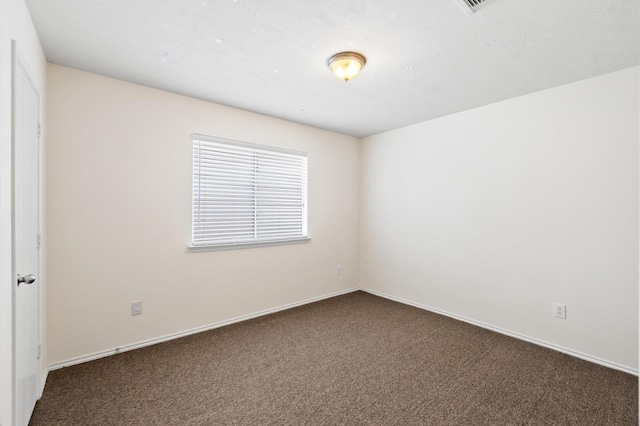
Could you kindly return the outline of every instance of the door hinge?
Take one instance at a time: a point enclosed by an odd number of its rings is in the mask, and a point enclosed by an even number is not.
[[[37,236],[37,249],[40,249],[41,247],[42,238],[42,234],[40,233],[38,233]]]
[[[41,125],[39,121],[37,124],[37,136],[40,137],[41,137]]]
[[[41,344],[38,344],[37,353],[37,359],[40,359],[41,357],[42,347],[41,349]]]

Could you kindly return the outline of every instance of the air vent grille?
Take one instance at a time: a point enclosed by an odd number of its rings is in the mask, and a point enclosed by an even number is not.
[[[482,7],[487,0],[456,0],[457,3],[462,7],[465,12],[469,13],[473,13],[475,12]]]
[[[473,8],[477,7],[485,1],[483,0],[465,0],[469,7],[473,9]]]

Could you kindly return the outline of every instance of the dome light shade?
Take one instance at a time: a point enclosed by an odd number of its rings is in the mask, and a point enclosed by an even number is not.
[[[366,64],[366,58],[361,54],[354,52],[342,52],[336,54],[329,58],[328,63],[335,76],[345,81],[346,82],[355,77]]]

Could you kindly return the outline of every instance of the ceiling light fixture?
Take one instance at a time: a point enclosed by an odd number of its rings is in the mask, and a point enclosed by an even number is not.
[[[335,76],[345,81],[346,82],[355,77],[366,64],[366,58],[361,54],[354,52],[341,52],[334,55],[328,60],[328,64]]]

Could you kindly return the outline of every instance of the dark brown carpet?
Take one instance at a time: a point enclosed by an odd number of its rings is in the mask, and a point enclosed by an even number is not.
[[[30,425],[470,425],[636,425],[638,421],[638,382],[636,377],[438,315],[363,293],[357,292],[234,325],[51,372],[43,397],[38,403]]]

